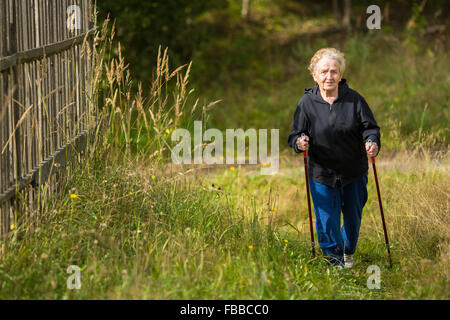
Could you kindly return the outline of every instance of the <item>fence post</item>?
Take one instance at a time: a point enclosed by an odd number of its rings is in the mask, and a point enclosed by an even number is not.
[[[20,113],[18,101],[18,73],[17,69],[18,65],[11,66],[12,86],[8,89],[13,90],[12,96],[13,100],[11,101],[13,110],[13,125],[12,130],[16,129],[20,117]],[[9,55],[17,54],[17,12],[16,8],[18,3],[13,1],[10,13],[11,13],[11,18],[9,27],[10,31],[10,50]],[[17,129],[14,135],[15,157],[14,161],[16,167],[14,171],[15,180],[18,181],[21,177],[21,171],[20,134],[20,130]]]

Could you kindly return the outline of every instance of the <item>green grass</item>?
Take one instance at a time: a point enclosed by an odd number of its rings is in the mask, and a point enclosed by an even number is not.
[[[166,173],[162,175],[141,162],[97,159],[86,168],[79,169],[68,183],[63,194],[44,212],[45,218],[34,232],[24,226],[16,228],[12,240],[4,244],[4,253],[0,262],[0,298],[9,299],[304,299],[448,299],[448,283],[449,241],[447,209],[445,203],[449,178],[448,171],[428,160],[411,175],[409,169],[383,166],[380,159],[379,171],[394,264],[389,270],[373,181],[369,181],[369,200],[365,208],[355,267],[350,270],[337,270],[326,263],[320,254],[313,260],[310,250],[302,166],[297,161],[284,158],[279,175],[263,176],[241,166],[233,170],[219,170],[211,175]],[[66,271],[69,264],[81,267],[81,290],[68,290],[66,284],[69,275]],[[381,290],[367,289],[367,267],[377,264],[381,270]]]

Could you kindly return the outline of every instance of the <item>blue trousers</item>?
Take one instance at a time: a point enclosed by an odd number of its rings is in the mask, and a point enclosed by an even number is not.
[[[358,239],[361,222],[362,212],[368,196],[367,191],[368,174],[366,172],[362,177],[341,188],[339,183],[333,188],[309,179],[310,184],[310,188],[316,220],[316,229],[319,244],[324,255],[333,265],[343,264],[343,254],[354,254]],[[343,215],[343,224],[341,228],[341,211]]]

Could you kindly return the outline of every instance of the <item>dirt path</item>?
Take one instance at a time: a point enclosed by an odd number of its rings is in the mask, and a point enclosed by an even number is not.
[[[447,151],[436,153],[432,156],[425,153],[409,153],[401,152],[380,154],[377,158],[376,165],[380,172],[384,170],[393,170],[401,172],[433,172],[437,171],[444,172],[449,172],[450,158]],[[168,179],[173,179],[196,176],[206,176],[220,173],[233,167],[241,172],[244,171],[247,175],[260,174],[261,164],[216,164],[210,165],[204,164],[192,165],[178,165],[169,163],[162,169],[156,171],[150,170],[144,165],[137,168],[138,173],[144,178],[151,179],[152,175],[164,176]],[[298,170],[303,170],[303,159],[301,155],[283,154],[280,157],[278,175],[287,176],[298,175]],[[369,171],[372,167],[369,163]]]

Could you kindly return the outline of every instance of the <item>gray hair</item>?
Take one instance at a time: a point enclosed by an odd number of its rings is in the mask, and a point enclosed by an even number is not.
[[[336,60],[339,64],[339,69],[341,76],[344,73],[346,64],[345,61],[344,54],[340,51],[334,48],[323,48],[319,50],[318,50],[311,59],[308,69],[313,77],[318,63],[318,62],[324,58],[328,58]]]

